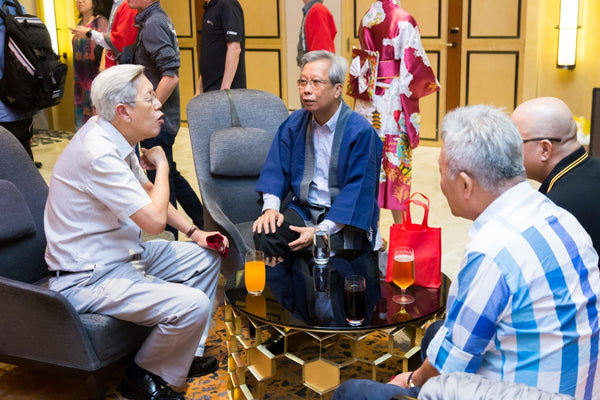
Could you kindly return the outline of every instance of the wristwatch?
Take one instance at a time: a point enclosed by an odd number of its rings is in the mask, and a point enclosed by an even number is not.
[[[416,387],[416,386],[413,381],[412,379],[414,372],[415,371],[412,371],[409,376],[407,382],[409,387],[411,388]]]
[[[92,37],[92,31],[91,29],[86,32],[86,37],[89,39],[93,38]]]

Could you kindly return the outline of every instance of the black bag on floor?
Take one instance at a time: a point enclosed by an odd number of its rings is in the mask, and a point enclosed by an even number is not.
[[[67,66],[59,61],[59,58],[53,50],[49,33],[44,23],[36,16],[23,13],[23,9],[17,0],[10,0],[5,2],[0,12],[0,16],[4,21],[5,27],[4,60],[3,76],[0,82],[0,98],[4,104],[11,108],[23,111],[36,111],[56,105],[60,102],[63,96],[67,70]],[[14,15],[9,12],[9,6],[16,10]]]

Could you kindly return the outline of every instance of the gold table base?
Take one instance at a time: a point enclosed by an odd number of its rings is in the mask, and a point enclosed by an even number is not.
[[[228,391],[230,399],[263,399],[268,381],[277,376],[278,360],[288,359],[302,368],[302,384],[321,396],[335,390],[341,381],[341,371],[352,364],[360,363],[370,370],[370,376],[363,377],[375,380],[381,379],[381,368],[392,363],[396,371],[400,365],[402,371],[407,371],[410,359],[415,356],[419,359],[420,344],[426,327],[432,322],[443,316],[443,311],[426,322],[418,325],[408,323],[400,327],[359,331],[344,331],[318,332],[293,328],[286,328],[262,322],[238,312],[230,304],[226,304],[225,317],[228,353]],[[263,345],[263,332],[274,329],[285,337],[284,354],[274,355]],[[349,357],[341,352],[327,353],[327,349],[339,341],[349,342],[351,355]],[[368,342],[375,337],[386,344],[380,349],[373,349]],[[245,319],[255,327],[255,334],[252,338],[245,328]],[[246,380],[251,375],[256,381],[256,388],[253,393]],[[315,345],[312,352],[307,350],[306,342],[311,342]]]

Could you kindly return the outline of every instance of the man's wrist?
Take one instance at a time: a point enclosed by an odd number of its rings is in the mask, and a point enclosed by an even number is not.
[[[186,231],[186,236],[189,238],[191,238],[195,231],[197,231],[198,228],[194,225],[193,224],[187,232]]]
[[[407,382],[408,387],[410,388],[417,387],[413,380],[413,375],[415,371],[412,371],[408,377]]]

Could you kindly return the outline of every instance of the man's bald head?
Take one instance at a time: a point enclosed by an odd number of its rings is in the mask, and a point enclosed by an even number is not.
[[[544,137],[560,139],[564,142],[569,140],[576,139],[576,124],[573,118],[573,114],[569,108],[562,100],[552,97],[542,97],[526,101],[519,105],[514,111],[511,117],[519,129],[524,139],[531,138]]]
[[[524,141],[524,164],[529,178],[542,182],[560,160],[569,154],[578,149],[580,145],[577,140],[577,127],[571,111],[567,105],[558,98],[550,97],[540,97],[523,102],[512,113],[511,118],[517,127]]]

